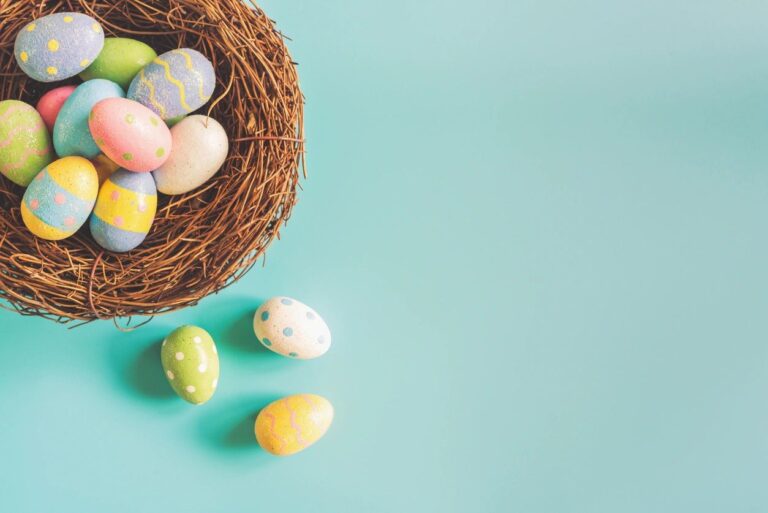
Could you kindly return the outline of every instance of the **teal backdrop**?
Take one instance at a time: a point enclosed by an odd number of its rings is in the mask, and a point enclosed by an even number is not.
[[[766,71],[768,2],[744,0],[669,1],[456,0],[265,0],[262,5],[287,35],[306,91],[309,174],[294,215],[262,267],[219,295],[125,335],[106,322],[73,330],[3,312],[0,319],[0,510],[17,513],[254,512],[682,513],[763,512],[768,508],[768,144],[768,75]],[[288,361],[258,348],[249,319],[261,300],[280,293],[302,299],[322,313],[334,331],[334,347],[324,358],[307,362]],[[323,394],[336,405],[336,421],[324,440],[298,456],[278,460],[259,449],[252,437],[253,416],[268,401],[299,391]],[[171,329],[189,322],[209,329],[219,344],[222,368],[219,391],[210,403],[195,408],[172,396],[159,367],[157,344]]]

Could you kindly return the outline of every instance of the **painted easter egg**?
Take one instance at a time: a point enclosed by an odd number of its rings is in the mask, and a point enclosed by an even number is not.
[[[100,186],[115,172],[121,167],[116,164],[104,154],[100,154],[96,158],[90,159],[97,172]]]
[[[143,42],[127,38],[106,38],[101,52],[89,67],[79,75],[85,81],[99,78],[109,80],[118,84],[124,89],[128,88],[134,78],[145,66],[153,61],[157,56],[156,52],[149,46]]]
[[[64,12],[49,15],[30,22],[18,34],[15,43],[14,54],[21,69],[30,77],[41,82],[52,82],[64,80],[80,73],[96,59],[104,46],[104,34],[101,26],[95,19],[80,13]]]
[[[18,185],[27,186],[44,167],[51,163],[54,157],[50,136],[40,115],[31,105],[15,100],[0,101],[0,172],[9,179]]]
[[[47,240],[62,240],[74,234],[85,222],[93,209],[98,191],[98,178],[94,166],[86,159],[79,157],[65,157],[52,163],[42,170],[30,184],[26,190],[22,200],[21,211],[24,223],[34,235]]]
[[[215,344],[209,333],[199,327],[191,326],[183,326],[173,331],[163,342],[161,349],[161,359],[163,368],[170,385],[181,398],[193,404],[203,404],[213,396],[218,384],[219,374],[219,362]]]
[[[84,83],[77,87],[63,105],[55,122],[53,133],[53,140],[56,151],[59,156],[82,156],[90,159],[99,155],[101,151],[91,135],[88,122],[89,115],[93,107],[102,100],[110,98],[124,98],[125,94],[119,85],[107,80],[95,79]]]
[[[182,194],[193,190],[202,185],[215,175],[226,160],[229,150],[229,143],[227,135],[223,127],[214,119],[206,116],[194,115],[182,120],[170,130],[173,140],[171,154],[166,163],[153,172],[157,185],[158,191],[168,195]]]
[[[209,101],[215,88],[215,72],[212,64],[205,56],[193,49],[183,48],[164,53],[143,68],[133,80],[128,91],[128,98],[139,102],[151,109],[166,120],[195,111]]]
[[[331,333],[326,323],[316,311],[297,300],[286,297],[274,297],[263,303],[255,313],[253,324],[255,334],[261,343],[270,350],[287,357],[299,359],[312,359],[321,356],[327,352],[331,345]]]
[[[312,394],[298,394],[279,399],[261,410],[256,419],[255,426],[255,433],[258,443],[268,452],[274,455],[283,456],[291,455],[301,451],[312,445],[325,435],[332,423],[334,415],[334,408],[328,400],[320,396]]]
[[[36,108],[42,117],[48,130],[52,132],[59,113],[63,105],[76,88],[78,86],[70,85],[56,88],[44,94],[38,102]]]
[[[165,163],[171,154],[172,140],[171,133],[168,127],[154,112],[134,101],[121,98],[112,98],[101,101],[93,107],[89,121],[90,132],[99,148],[113,161],[124,169],[136,172],[149,172],[157,169]]]
[[[90,222],[90,230],[97,243],[105,249],[115,252],[127,252],[139,246],[145,239],[153,223],[157,205],[157,195],[154,181],[149,173],[136,173],[121,169],[110,176],[101,187]]]

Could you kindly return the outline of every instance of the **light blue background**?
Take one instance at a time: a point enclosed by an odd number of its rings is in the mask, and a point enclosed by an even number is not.
[[[266,267],[196,308],[156,320],[138,332],[122,335],[106,323],[69,331],[46,322],[0,313],[0,508],[22,512],[388,512],[764,512],[768,503],[768,271],[768,36],[768,2],[741,0],[668,1],[414,0],[268,0],[262,5],[290,37],[307,97],[310,176],[291,222],[268,254]],[[290,362],[258,349],[248,323],[260,300],[279,293],[298,297],[322,312],[334,331],[334,348],[324,358],[309,362]],[[271,399],[298,391],[325,394],[336,406],[337,420],[325,439],[299,456],[278,460],[262,452],[250,439],[253,414]],[[219,342],[223,373],[215,400],[195,409],[170,396],[158,366],[155,343],[182,322],[207,327]]]

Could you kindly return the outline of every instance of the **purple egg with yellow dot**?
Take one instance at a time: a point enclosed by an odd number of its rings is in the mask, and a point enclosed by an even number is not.
[[[64,80],[77,75],[89,66],[99,55],[104,45],[104,34],[101,25],[93,18],[81,13],[63,12],[50,15],[31,21],[18,34],[15,42],[14,55],[21,69],[33,79],[42,82],[54,82]]]
[[[91,234],[99,245],[109,251],[121,253],[135,249],[144,241],[152,226],[157,208],[157,197],[156,186],[150,173],[136,173],[123,169],[119,169],[107,179],[101,187],[90,222]]]
[[[28,186],[22,199],[21,212],[24,223],[34,235],[47,240],[62,240],[76,233],[86,221],[94,206],[98,191],[98,175],[92,163],[84,158],[73,156],[55,161],[43,169]]]

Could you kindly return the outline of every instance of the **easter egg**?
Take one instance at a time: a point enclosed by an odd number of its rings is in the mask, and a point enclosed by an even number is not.
[[[28,229],[35,235],[46,240],[62,240],[74,234],[85,222],[93,209],[98,191],[98,178],[94,166],[86,159],[79,157],[66,157],[53,162],[41,171],[29,185],[22,199],[21,210],[23,220]]]
[[[89,120],[90,132],[99,148],[113,161],[121,167],[134,172],[148,172],[157,169],[167,161],[171,153],[172,139],[170,130],[164,122],[153,112],[139,103],[124,98],[112,98],[101,101],[93,107]]]
[[[209,333],[199,327],[191,326],[182,326],[171,333],[163,342],[161,348],[161,357],[162,365],[169,383],[175,392],[183,399],[194,404],[203,404],[213,396],[218,384],[219,372],[219,362],[215,344]]]
[[[54,157],[50,136],[40,115],[31,105],[15,100],[0,101],[0,172],[9,179],[18,185],[27,186],[44,167],[51,163]]]
[[[255,313],[253,324],[255,334],[261,343],[270,350],[287,357],[299,359],[312,359],[321,356],[327,352],[331,345],[331,333],[326,323],[316,311],[297,300],[286,297],[274,297],[263,303]]]
[[[292,455],[303,450],[312,445],[325,435],[332,423],[334,415],[334,408],[328,400],[320,396],[312,394],[299,394],[282,398],[270,404],[258,413],[255,423],[255,434],[258,442],[262,448],[273,455],[282,456]]]
[[[213,66],[205,56],[193,49],[183,48],[162,54],[141,70],[133,80],[128,91],[128,98],[139,102],[151,109],[165,120],[189,113],[201,107],[210,100],[215,88],[215,74]]]
[[[206,116],[194,115],[182,120],[170,130],[173,139],[171,154],[167,161],[153,173],[157,184],[158,191],[168,195],[174,195],[186,193],[202,185],[215,175],[226,160],[229,150],[229,144],[227,135],[223,127],[214,119]]]
[[[123,98],[125,94],[121,88],[113,82],[101,79],[96,79],[84,83],[77,87],[63,105],[55,122],[53,133],[53,140],[56,151],[59,156],[82,156],[90,159],[98,156],[101,152],[90,132],[88,120],[92,108],[102,100],[110,98]]]
[[[100,154],[96,158],[90,159],[97,172],[100,186],[115,172],[121,167],[116,164],[104,154]]]
[[[101,26],[95,19],[80,13],[64,12],[49,15],[30,22],[18,34],[15,43],[14,54],[21,69],[30,77],[41,82],[52,82],[64,80],[80,73],[96,59],[104,46],[104,34]]]
[[[105,249],[115,252],[127,252],[139,246],[145,239],[153,223],[157,205],[157,195],[154,181],[149,173],[136,173],[120,169],[110,176],[101,187],[90,222],[90,228],[92,235],[98,244]]]
[[[49,131],[53,132],[54,124],[63,105],[76,88],[77,86],[71,85],[59,87],[48,92],[41,97],[36,107]]]
[[[101,52],[89,67],[79,75],[85,81],[99,78],[109,80],[118,84],[124,89],[128,88],[134,78],[145,66],[153,61],[157,56],[156,52],[149,46],[141,41],[125,38],[106,38]]]

